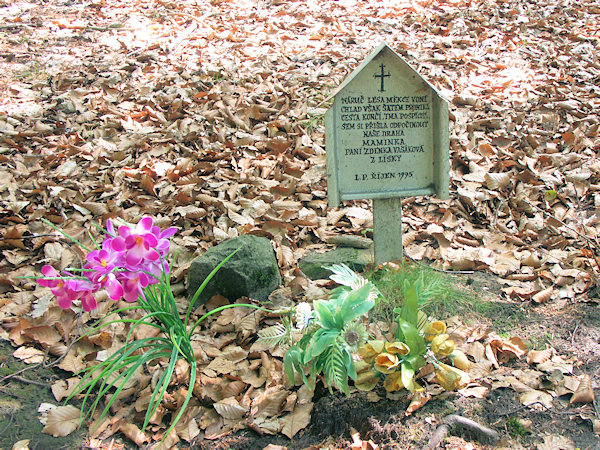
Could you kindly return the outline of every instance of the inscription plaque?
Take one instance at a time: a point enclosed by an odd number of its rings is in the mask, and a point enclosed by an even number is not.
[[[333,106],[325,113],[328,192],[329,206],[334,207],[344,200],[374,199],[375,261],[380,262],[400,259],[402,255],[400,197],[435,194],[442,198],[448,198],[449,163],[448,104],[430,84],[386,44],[382,43],[338,88],[333,95]],[[387,210],[390,217],[381,217]]]

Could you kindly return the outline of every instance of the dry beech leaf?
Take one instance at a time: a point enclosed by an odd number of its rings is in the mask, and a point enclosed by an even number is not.
[[[310,422],[311,414],[314,404],[310,402],[303,404],[297,405],[292,413],[284,417],[282,421],[283,425],[281,432],[289,438],[292,439],[295,434],[302,429],[304,429]]]
[[[229,397],[218,402],[213,405],[218,414],[225,419],[232,420],[236,420],[240,419],[245,416],[248,411],[248,409],[240,405],[236,399],[232,397]]]
[[[544,441],[536,446],[537,450],[575,450],[576,448],[573,442],[570,438],[560,435],[552,435],[548,434],[544,436]]]
[[[485,356],[485,348],[484,344],[478,341],[472,343],[467,352],[467,354],[468,354],[474,358],[475,362],[481,362],[481,361],[486,359]]]
[[[17,349],[13,354],[14,357],[20,359],[26,363],[29,364],[37,363],[41,363],[44,359],[44,352],[40,350],[36,349],[32,347],[26,347],[22,346]]]
[[[46,421],[46,425],[42,431],[44,433],[49,434],[55,437],[63,437],[68,435],[74,431],[78,427],[80,419],[80,410],[71,405],[67,405],[65,406],[61,406],[51,409],[48,413]]]
[[[251,410],[252,417],[261,415],[269,417],[277,415],[281,410],[283,403],[289,393],[280,386],[268,387],[262,394],[261,394],[253,400]]]
[[[571,398],[570,401],[571,404],[576,403],[591,403],[595,401],[594,392],[592,388],[591,378],[588,374],[584,374],[579,385],[579,386]]]
[[[535,407],[540,405],[533,405],[538,402],[544,405],[548,409],[552,409],[552,402],[553,398],[551,394],[541,391],[533,389],[528,389],[530,390],[525,390],[519,393],[519,398],[522,404],[526,406],[531,405],[535,408]]]
[[[51,387],[52,392],[54,396],[57,401],[61,401],[61,400],[69,395],[77,385],[81,378],[72,377],[66,380],[61,379],[56,381]]]
[[[537,293],[531,297],[532,301],[533,301],[538,304],[547,302],[552,297],[554,290],[553,286],[543,290]]]
[[[486,398],[488,391],[489,393],[489,388],[480,385],[475,383],[472,383],[462,389],[458,390],[461,395],[465,397],[482,398]]]
[[[141,446],[150,440],[149,437],[142,433],[140,429],[134,423],[124,421],[123,423],[119,425],[118,429],[128,438],[139,446]]]
[[[528,353],[527,360],[528,364],[532,365],[533,364],[538,364],[543,363],[547,361],[551,358],[553,352],[553,348],[549,348],[540,351],[536,350],[532,350]]]
[[[417,410],[423,406],[431,399],[431,395],[424,390],[420,390],[415,392],[412,396],[411,401],[405,412],[405,416],[410,416],[413,412]]]
[[[14,443],[12,447],[12,450],[29,450],[29,447],[30,439],[23,439],[25,440],[20,440]]]
[[[500,173],[486,173],[484,178],[486,187],[492,190],[497,190],[502,189],[510,184],[511,179],[513,178],[513,174],[506,172]]]
[[[379,450],[379,446],[371,440],[365,441],[360,438],[360,433],[355,429],[351,427],[350,431],[353,442],[350,446],[350,450]]]
[[[485,355],[492,365],[497,369],[500,367],[495,355],[494,350],[493,350],[491,345],[486,343],[485,348]]]
[[[48,326],[40,326],[38,327],[32,327],[27,329],[23,331],[23,334],[32,339],[40,344],[45,347],[54,345],[61,341],[61,336],[55,328]]]

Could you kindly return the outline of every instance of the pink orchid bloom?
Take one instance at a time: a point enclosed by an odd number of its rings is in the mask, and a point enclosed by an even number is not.
[[[101,284],[103,288],[104,288],[111,299],[116,301],[122,298],[124,293],[123,287],[120,281],[116,277],[115,273],[110,273],[101,280]]]
[[[118,300],[122,298],[129,302],[135,302],[148,285],[159,283],[163,273],[169,273],[169,266],[165,259],[170,247],[169,238],[176,234],[177,228],[172,227],[162,230],[157,226],[153,226],[153,217],[145,216],[134,226],[122,225],[116,231],[111,219],[106,222],[107,235],[100,249],[92,251],[88,254],[82,277],[75,277],[66,271],[64,278],[50,265],[43,266],[42,271],[45,278],[36,280],[42,286],[49,287],[57,299],[59,306],[66,309],[77,299],[81,299],[83,310],[89,311],[98,307],[94,294],[101,289],[105,290],[111,299]]]
[[[109,273],[115,269],[118,265],[119,253],[105,249],[100,250],[95,250],[90,252],[86,258],[88,262],[85,266],[86,269],[92,270],[98,274],[103,275]]]
[[[169,250],[170,244],[169,239],[179,230],[175,227],[170,227],[166,229],[161,231],[159,226],[152,226],[152,232],[156,237],[158,241],[156,248],[160,255],[164,258],[167,254]]]
[[[118,236],[112,239],[110,245],[113,251],[124,252],[124,261],[127,267],[134,270],[141,264],[158,260],[161,257],[156,248],[159,242],[157,236],[152,233],[153,223],[153,219],[148,216],[144,216],[134,228],[124,225],[118,228]]]
[[[82,306],[84,310],[89,312],[90,311],[97,308],[97,303],[95,298],[92,292],[87,290],[82,293],[81,300]]]
[[[123,298],[128,302],[133,302],[137,301],[138,297],[142,293],[142,289],[146,287],[150,284],[150,278],[145,274],[141,272],[134,273],[128,272],[119,273],[120,277],[120,281],[123,288]]]
[[[86,311],[96,308],[96,301],[92,294],[95,290],[91,282],[84,280],[60,278],[60,275],[52,266],[46,265],[42,267],[42,272],[45,277],[54,277],[57,279],[37,279],[38,283],[42,286],[49,287],[54,295],[57,297],[57,301],[60,307],[64,309],[68,309],[74,301],[83,296],[82,301],[82,305]],[[72,275],[67,273],[68,277]]]

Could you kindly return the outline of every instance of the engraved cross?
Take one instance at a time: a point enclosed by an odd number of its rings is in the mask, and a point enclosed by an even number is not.
[[[384,71],[385,65],[382,63],[380,66],[381,71],[378,75],[377,73],[373,75],[375,78],[379,78],[381,79],[381,83],[380,87],[379,92],[383,92],[385,91],[384,86],[384,81],[385,77],[387,77],[391,76],[389,72],[386,74]]]

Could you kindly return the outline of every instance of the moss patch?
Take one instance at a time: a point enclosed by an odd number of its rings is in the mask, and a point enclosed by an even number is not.
[[[10,449],[15,442],[26,439],[30,439],[29,448],[34,449],[67,449],[80,448],[87,430],[82,428],[65,437],[58,438],[42,433],[43,426],[39,420],[38,409],[41,403],[59,404],[52,395],[50,387],[53,383],[58,378],[51,369],[39,366],[20,374],[24,379],[46,384],[41,386],[12,379],[8,379],[0,384],[0,449]],[[8,342],[0,342],[0,378],[15,373],[28,365],[12,357],[14,349]]]

